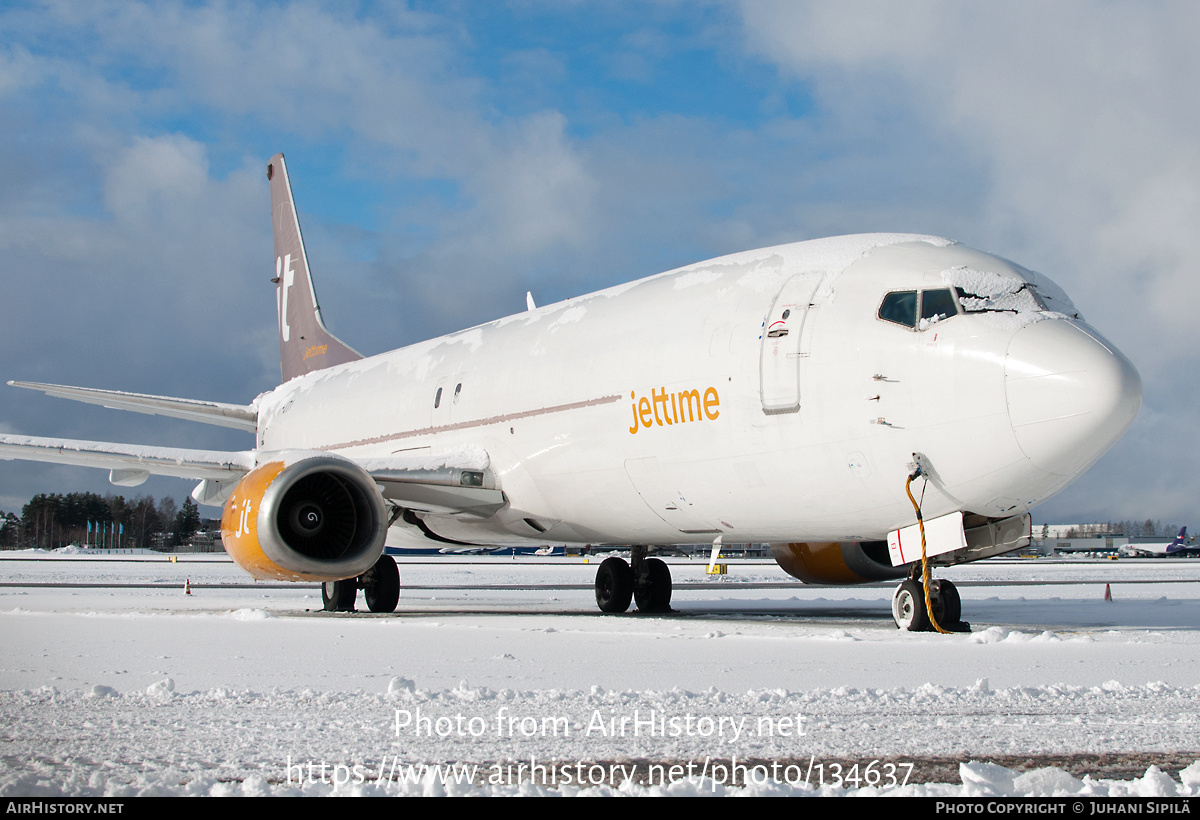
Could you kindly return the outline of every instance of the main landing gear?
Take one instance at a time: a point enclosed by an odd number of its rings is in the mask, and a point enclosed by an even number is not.
[[[400,582],[398,569],[393,558],[385,554],[380,557],[370,570],[360,576],[339,581],[330,581],[323,583],[322,590],[323,607],[324,611],[353,612],[355,608],[358,587],[364,589],[367,606],[371,612],[382,613],[393,612],[398,604],[400,589]]]
[[[670,570],[661,559],[647,557],[648,547],[635,545],[631,550],[631,565],[621,558],[611,557],[602,562],[597,572],[595,583],[595,591],[597,604],[601,611],[608,613],[622,613],[629,608],[631,601],[636,601],[639,612],[671,612],[670,603],[672,588]]]
[[[910,631],[934,631],[926,605],[924,588],[919,574],[914,578],[909,578],[896,589],[892,601],[892,613],[898,629]],[[955,586],[947,580],[930,580],[930,601],[933,617],[943,630],[954,632],[970,632],[969,624],[961,620],[961,599]]]

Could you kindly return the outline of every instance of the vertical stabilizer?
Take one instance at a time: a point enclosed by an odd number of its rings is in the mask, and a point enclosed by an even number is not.
[[[275,278],[279,327],[282,378],[285,382],[300,375],[363,358],[359,354],[330,333],[323,322],[303,244],[284,158],[282,152],[271,158],[266,172],[270,184],[275,260]]]

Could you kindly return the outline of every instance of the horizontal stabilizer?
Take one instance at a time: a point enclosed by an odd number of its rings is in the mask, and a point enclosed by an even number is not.
[[[224,480],[238,478],[254,469],[255,457],[253,451],[213,451],[24,436],[2,435],[0,439],[0,459],[19,459],[108,469],[128,484],[133,484],[139,473],[185,478]]]
[[[257,428],[257,408],[253,405],[240,405],[98,389],[20,381],[9,381],[8,385],[41,391],[48,395],[99,405],[110,408],[171,417],[255,432]]]

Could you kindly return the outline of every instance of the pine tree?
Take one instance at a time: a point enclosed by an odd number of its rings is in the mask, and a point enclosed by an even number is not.
[[[201,528],[201,520],[197,504],[189,494],[185,499],[176,519],[176,535],[177,543],[183,543]]]

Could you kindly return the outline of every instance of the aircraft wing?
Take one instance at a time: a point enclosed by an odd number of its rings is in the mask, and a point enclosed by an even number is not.
[[[123,486],[136,486],[151,474],[175,477],[229,481],[247,473],[255,467],[254,451],[212,451],[37,437],[2,435],[0,439],[0,459],[20,459],[110,469],[110,481]]]
[[[167,416],[238,429],[254,433],[257,429],[257,408],[253,405],[242,405],[70,386],[20,381],[8,381],[8,385],[41,391],[48,395],[112,408],[150,414]]]
[[[228,489],[259,464],[278,459],[292,461],[306,454],[298,452],[278,453],[247,451],[215,451],[24,436],[0,435],[0,459],[20,459],[108,469],[112,483],[122,486],[139,486],[150,474],[211,481],[211,489],[201,493],[203,503],[219,503]],[[476,448],[464,448],[436,456],[396,456],[355,461],[376,482],[387,502],[416,512],[443,515],[462,514],[487,518],[505,503],[504,495],[495,485],[487,454]]]

